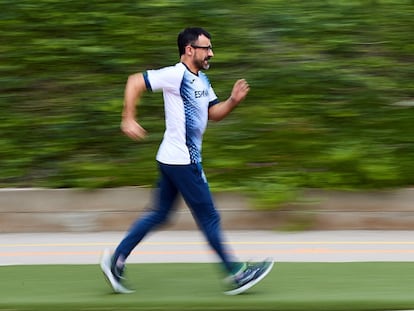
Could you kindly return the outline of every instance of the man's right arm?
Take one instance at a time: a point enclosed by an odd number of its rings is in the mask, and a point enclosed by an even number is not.
[[[129,76],[127,82],[125,89],[124,96],[124,104],[123,108],[122,117],[121,128],[125,135],[135,140],[139,140],[145,138],[147,132],[139,124],[136,120],[136,107],[140,99],[143,92],[147,90],[144,78],[142,73],[138,73]]]

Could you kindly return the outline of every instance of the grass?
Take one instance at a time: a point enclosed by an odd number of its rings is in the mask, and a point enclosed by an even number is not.
[[[411,278],[414,273],[414,263],[399,263],[385,262],[363,263],[278,263],[266,279],[246,293],[238,296],[226,296],[221,293],[224,287],[221,281],[221,276],[214,264],[132,264],[128,266],[128,275],[131,285],[136,288],[136,293],[128,295],[117,295],[111,293],[97,265],[59,265],[25,266],[0,266],[1,281],[0,286],[0,310],[187,310],[397,310],[414,308],[414,283]]]

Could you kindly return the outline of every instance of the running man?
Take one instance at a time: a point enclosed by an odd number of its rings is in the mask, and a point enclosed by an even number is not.
[[[269,273],[273,265],[273,261],[269,260],[259,263],[238,263],[223,243],[220,216],[214,205],[207,181],[202,166],[202,139],[208,120],[219,121],[226,117],[249,93],[249,85],[243,78],[235,82],[230,97],[223,102],[219,101],[207,77],[201,70],[207,70],[210,66],[209,60],[214,56],[209,33],[201,28],[187,28],[179,33],[177,41],[181,61],[174,65],[156,70],[150,70],[129,76],[125,89],[124,104],[121,126],[122,131],[133,140],[140,140],[146,138],[146,131],[136,120],[136,107],[144,91],[163,91],[166,130],[156,157],[159,170],[158,190],[154,199],[153,209],[137,220],[112,254],[106,249],[101,261],[101,267],[114,292],[119,293],[128,293],[133,292],[123,284],[123,273],[126,260],[132,251],[148,233],[166,221],[174,208],[178,193],[182,196],[211,247],[221,260],[226,271],[231,288],[224,293],[231,295],[240,294],[257,283]]]

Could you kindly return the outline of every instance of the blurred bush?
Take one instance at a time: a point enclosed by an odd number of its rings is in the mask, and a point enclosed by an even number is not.
[[[233,190],[251,193],[266,205],[291,199],[304,187],[347,189],[383,188],[413,185],[414,177],[414,112],[414,21],[414,1],[393,0],[349,1],[287,1],[275,0],[243,1],[112,1],[3,0],[0,4],[0,102],[2,113],[0,117],[0,187],[112,187],[130,185],[153,185],[157,175],[154,157],[164,130],[162,99],[160,94],[145,95],[139,108],[140,119],[151,135],[145,142],[135,143],[122,136],[119,126],[124,84],[129,73],[170,65],[178,61],[176,38],[178,32],[186,26],[202,26],[211,32],[215,55],[209,75],[217,94],[223,99],[227,97],[235,80],[244,76],[252,86],[248,99],[223,122],[211,124],[205,136],[204,163],[213,190]]]

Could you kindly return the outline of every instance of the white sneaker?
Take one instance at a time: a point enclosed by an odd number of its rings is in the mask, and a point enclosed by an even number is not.
[[[121,284],[121,276],[118,276],[113,273],[112,268],[112,257],[109,250],[105,249],[102,256],[100,264],[101,269],[103,272],[106,279],[112,288],[115,293],[129,294],[135,292],[132,290],[127,288]]]

